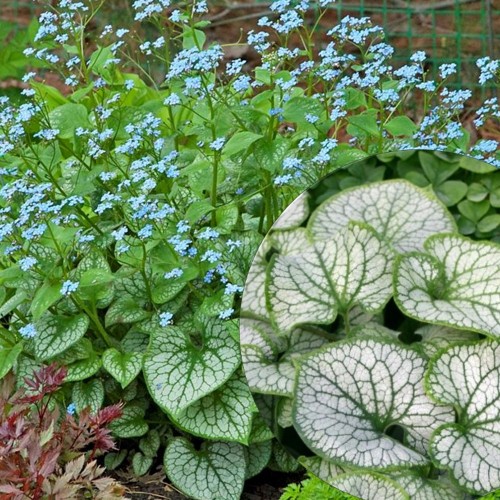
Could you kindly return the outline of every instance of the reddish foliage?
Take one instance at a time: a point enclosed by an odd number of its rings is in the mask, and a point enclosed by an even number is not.
[[[14,393],[14,377],[10,374],[3,380],[0,389],[0,500],[27,497],[36,500],[54,496],[49,493],[55,493],[54,488],[60,491],[62,485],[66,487],[66,492],[77,492],[79,488],[92,486],[92,481],[103,472],[93,460],[96,456],[114,448],[114,443],[106,426],[121,415],[121,405],[117,404],[101,409],[96,415],[91,415],[88,409],[82,410],[77,418],[67,413],[61,415],[57,404],[52,404],[54,394],[61,386],[66,375],[66,369],[53,364],[43,368],[34,374],[33,379],[25,379],[26,386]]]

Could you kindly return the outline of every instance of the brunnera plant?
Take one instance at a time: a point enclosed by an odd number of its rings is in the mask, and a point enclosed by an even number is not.
[[[207,4],[201,0],[172,6],[168,0],[133,1],[135,21],[157,29],[156,39],[140,39],[141,28],[106,26],[99,34],[90,30],[104,0],[44,2],[34,43],[24,54],[60,76],[67,87],[64,93],[40,81],[43,77],[30,70],[23,78],[28,86],[19,104],[0,97],[0,378],[13,370],[19,384],[36,369],[55,361],[68,367],[65,385],[78,412],[88,406],[94,414],[104,405],[124,401],[123,415],[110,425],[121,449],[105,457],[108,469],[130,462],[136,474],[144,474],[160,461],[176,486],[194,498],[232,500],[240,495],[244,481],[267,466],[290,471],[298,465],[273,438],[257,409],[269,408],[265,397],[254,403],[241,373],[237,321],[244,282],[262,237],[291,200],[325,173],[371,153],[418,146],[464,152],[498,166],[495,140],[474,140],[459,119],[471,92],[449,88],[446,81],[456,70],[453,64],[441,66],[438,82],[428,81],[423,52],[417,52],[403,68],[392,68],[393,48],[384,41],[383,31],[367,19],[345,18],[328,32],[331,39],[323,51],[314,50],[314,27],[305,21],[312,3],[279,1],[272,4],[273,15],[258,22],[262,30],[249,32],[245,43],[258,53],[262,63],[251,72],[245,72],[245,60],[225,58],[225,47],[207,41]],[[498,198],[498,185],[491,179],[481,179],[464,208],[464,223],[471,232],[487,230],[496,223],[485,214]],[[479,130],[500,115],[494,98],[478,108],[475,125]],[[444,195],[459,197],[464,187],[438,177],[432,180]],[[423,98],[422,116],[409,118],[405,103],[411,93]],[[498,62],[480,61],[481,80],[497,78]],[[290,360],[305,352],[309,330],[291,346]],[[329,5],[320,1],[318,23]],[[198,469],[198,477],[185,472]]]
[[[403,179],[391,179],[349,188],[328,197],[310,212],[310,194],[305,194],[292,204],[263,243],[250,273],[242,303],[241,335],[243,366],[251,390],[272,399],[270,424],[307,469],[336,488],[365,500],[422,498],[463,499],[491,492],[500,487],[500,469],[494,457],[500,456],[499,419],[500,329],[500,246],[495,242],[469,239],[458,232],[455,218],[430,189],[423,189]],[[264,294],[264,302],[253,299]]]

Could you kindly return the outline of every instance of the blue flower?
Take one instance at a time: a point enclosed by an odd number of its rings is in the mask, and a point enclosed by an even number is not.
[[[160,321],[160,325],[161,327],[165,327],[168,325],[172,324],[173,314],[169,312],[163,312],[159,314]]]
[[[70,403],[67,407],[66,410],[67,414],[72,415],[74,415],[76,411],[76,405],[74,403]]]
[[[76,291],[79,285],[79,282],[74,282],[70,280],[66,280],[62,285],[61,290],[60,289],[61,294],[65,296],[69,296],[71,294]]]
[[[30,323],[19,329],[19,334],[24,338],[25,338],[29,339],[34,337],[37,333],[35,326],[31,323]]]
[[[225,138],[220,137],[211,142],[209,146],[210,148],[211,149],[215,151],[220,151],[223,147],[226,141]]]

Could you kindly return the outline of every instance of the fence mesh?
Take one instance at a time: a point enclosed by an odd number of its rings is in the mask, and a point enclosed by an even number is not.
[[[477,87],[477,70],[475,62],[479,57],[489,56],[493,58],[500,58],[500,0],[338,0],[330,6],[333,22],[337,21],[347,15],[370,17],[374,23],[383,27],[388,38],[397,48],[395,60],[403,64],[415,50],[424,50],[428,54],[429,68],[435,77],[441,62],[456,62],[458,70],[453,84],[457,86],[465,85],[472,89]],[[17,29],[23,29],[32,17],[36,15],[36,4],[31,0],[0,0],[0,19],[17,23]],[[125,18],[130,11],[131,0],[107,0],[100,21],[103,25],[118,20],[122,26]],[[255,7],[256,2],[265,9],[270,2],[267,0],[244,0],[244,3]],[[220,7],[231,5],[233,1],[242,6],[242,0],[213,0]]]

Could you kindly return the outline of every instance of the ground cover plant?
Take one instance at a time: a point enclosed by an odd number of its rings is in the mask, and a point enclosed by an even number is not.
[[[245,61],[225,58],[225,47],[206,41],[205,1],[171,6],[167,0],[138,0],[133,3],[137,23],[156,25],[158,38],[133,41],[142,54],[137,64],[128,49],[130,38],[137,37],[132,26],[108,26],[93,39],[89,28],[103,1],[59,1],[41,15],[33,45],[23,52],[61,77],[68,91],[63,94],[30,71],[23,76],[27,86],[19,103],[0,96],[0,320],[0,378],[13,371],[18,381],[53,362],[68,368],[64,384],[78,415],[88,407],[94,414],[104,405],[124,402],[123,415],[110,425],[119,448],[104,458],[107,469],[131,465],[136,475],[145,474],[160,463],[174,485],[192,498],[232,500],[240,496],[245,480],[268,466],[278,470],[296,470],[299,464],[276,440],[257,408],[266,408],[266,398],[254,401],[241,370],[238,320],[241,294],[250,265],[264,235],[291,200],[326,173],[372,153],[420,147],[462,152],[487,161],[487,167],[470,159],[450,174],[418,172],[409,164],[407,175],[425,185],[430,184],[458,205],[467,234],[492,234],[499,226],[490,208],[498,202],[498,179],[493,172],[499,164],[496,141],[479,137],[499,115],[497,100],[489,99],[477,110],[473,134],[460,123],[470,91],[447,89],[446,80],[457,68],[443,64],[438,82],[427,80],[424,54],[419,52],[403,68],[391,68],[392,47],[384,42],[382,30],[366,19],[346,18],[330,30],[331,42],[324,48],[314,47],[314,31],[306,21],[309,3],[274,2],[271,16],[258,22],[261,29],[234,43],[249,43],[263,61],[251,74],[244,71]],[[481,82],[497,77],[498,61],[479,60]],[[422,99],[422,113],[412,119],[406,114],[406,101],[413,97]],[[380,174],[369,169],[348,173],[345,185]],[[158,82],[147,70],[154,63],[164,67],[164,77]],[[470,174],[473,185],[452,176],[460,172]]]
[[[242,302],[241,335],[243,365],[251,390],[267,399],[266,419],[282,442],[306,468],[336,488],[363,499],[390,498],[476,498],[500,488],[498,427],[499,315],[500,252],[498,224],[483,233],[461,222],[466,204],[486,175],[474,173],[464,191],[451,177],[471,165],[467,157],[423,151],[403,151],[360,162],[326,178],[291,204],[265,239],[250,272]],[[424,176],[443,175],[441,182],[423,187],[398,176],[402,173],[415,182]],[[498,218],[498,208],[490,204],[480,217]],[[365,182],[353,176],[364,171],[372,176]],[[444,181],[457,196],[442,194]],[[292,489],[289,495],[302,493]]]

